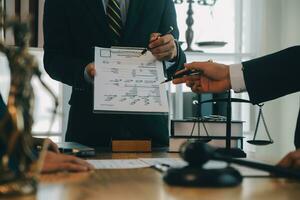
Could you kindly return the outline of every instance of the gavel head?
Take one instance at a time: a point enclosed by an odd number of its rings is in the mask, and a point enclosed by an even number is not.
[[[181,146],[180,150],[180,154],[183,159],[188,162],[190,166],[203,166],[205,163],[213,158],[215,153],[215,149],[201,141],[195,140],[193,141],[188,141]]]

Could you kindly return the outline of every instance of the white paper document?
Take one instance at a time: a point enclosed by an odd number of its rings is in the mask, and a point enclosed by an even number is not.
[[[149,165],[138,159],[114,159],[110,160],[88,160],[86,161],[93,165],[96,169],[125,169],[142,168],[149,167]]]
[[[141,158],[137,159],[121,159],[101,160],[86,160],[91,164],[97,169],[125,169],[142,168],[149,167],[153,166],[157,164],[164,164],[173,167],[182,167],[186,165],[186,162],[179,158]]]
[[[141,56],[141,49],[125,48],[101,48],[95,47],[95,60],[96,74],[94,82],[94,112],[115,112],[138,113],[167,113],[169,109],[168,107],[167,94],[165,87],[165,85],[159,83],[165,80],[162,62],[156,60],[150,51]]]

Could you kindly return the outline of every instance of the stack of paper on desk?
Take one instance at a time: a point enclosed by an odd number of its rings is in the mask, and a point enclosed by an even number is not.
[[[136,113],[140,114],[147,113],[168,113],[168,107],[167,94],[166,92],[165,85],[159,83],[164,80],[163,63],[155,59],[151,52],[147,52],[145,55],[141,55],[141,49],[125,48],[99,48],[95,47],[95,58],[96,74],[94,84],[94,112],[117,112]]]

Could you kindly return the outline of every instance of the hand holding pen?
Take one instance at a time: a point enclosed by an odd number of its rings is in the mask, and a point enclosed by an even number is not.
[[[195,62],[187,64],[184,65],[185,69],[177,72],[175,75],[177,74],[188,73],[184,71],[202,70],[202,74],[200,75],[186,75],[182,77],[178,78],[176,78],[172,81],[175,85],[176,84],[186,83],[187,86],[191,88],[193,92],[200,93],[217,93],[225,91],[231,89],[231,83],[229,70],[229,66],[227,65],[216,63],[211,61],[207,61],[205,62]]]
[[[161,84],[166,83],[170,81],[173,81],[174,84],[179,84],[185,82],[189,80],[193,80],[193,79],[197,80],[199,75],[204,75],[204,70],[200,68],[196,67],[191,67],[194,63],[190,64],[185,64],[185,69],[183,69],[178,71],[172,76],[165,80],[166,81],[161,82]],[[211,59],[206,62],[207,63],[213,63],[213,61]]]
[[[161,61],[168,61],[174,59],[177,55],[177,49],[174,37],[173,36],[171,33],[174,29],[171,25],[170,30],[163,34],[157,33],[152,33],[150,39],[149,43],[148,48],[143,51],[142,53],[146,53],[148,49],[153,55],[157,59]]]
[[[161,84],[166,83],[173,80],[177,79],[181,79],[186,77],[191,78],[193,76],[198,76],[203,74],[203,71],[201,70],[191,69],[193,70],[185,69],[183,70],[181,70],[176,73],[176,74],[162,82],[161,83]]]

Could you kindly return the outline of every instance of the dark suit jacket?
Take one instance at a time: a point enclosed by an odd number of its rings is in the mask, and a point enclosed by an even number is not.
[[[143,138],[147,137],[152,138],[153,142],[159,146],[164,146],[168,144],[168,123],[167,116],[162,116],[158,115],[154,116],[93,114],[92,109],[93,90],[91,85],[84,80],[84,69],[87,64],[94,61],[94,51],[93,47],[97,46],[104,47],[111,47],[111,40],[104,10],[101,0],[46,0],[45,4],[44,21],[45,50],[44,59],[45,68],[51,77],[66,84],[70,85],[73,89],[70,101],[71,107],[67,135],[67,140],[71,140],[94,146],[107,146],[112,137],[123,137],[135,138],[139,137]],[[174,26],[173,36],[177,39],[179,34],[176,19],[176,15],[174,5],[172,0],[131,0],[127,16],[127,21],[120,40],[120,46],[126,46],[147,47],[149,39],[151,33],[156,32],[164,33],[168,30],[170,26]],[[167,77],[173,74],[185,61],[185,56],[182,50],[180,49],[175,65],[166,70]]]
[[[243,63],[243,69],[246,86],[251,101],[255,104],[262,102],[268,101],[282,96],[300,91],[300,46],[295,46],[273,54],[249,61]],[[297,126],[295,134],[295,144],[296,148],[300,148],[300,116],[298,116]],[[300,109],[299,112],[300,115]]]
[[[6,106],[0,93],[0,120],[1,120],[6,112],[7,108],[6,110]]]
[[[7,109],[6,110],[6,106],[0,93],[0,122],[3,119],[4,115],[5,114]],[[1,160],[3,155],[4,155],[6,148],[6,144],[3,143],[5,142],[1,140],[1,137],[0,140],[0,158]],[[2,133],[0,133],[0,134],[4,134]]]

